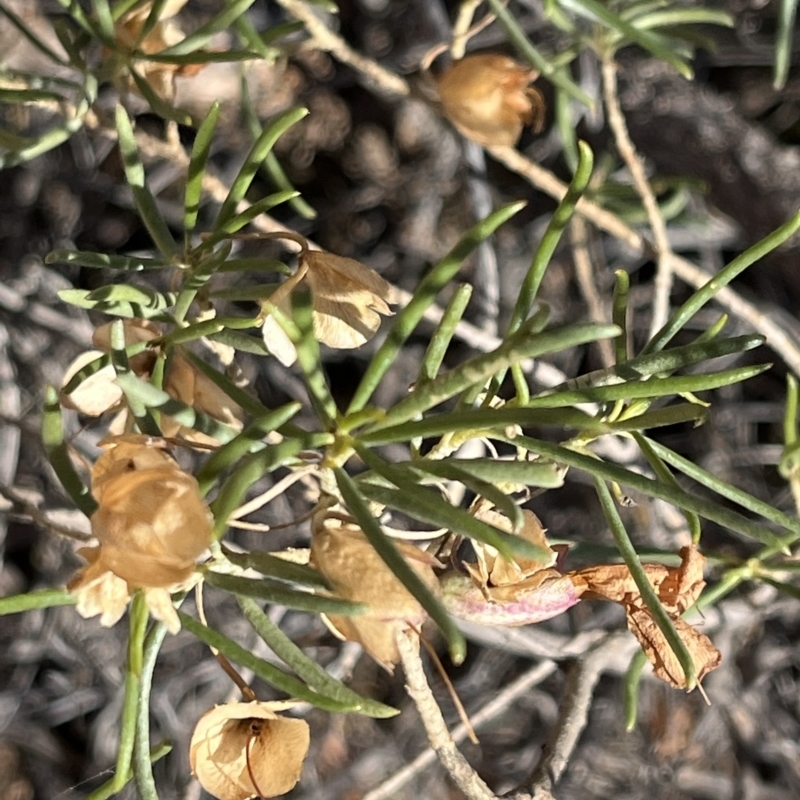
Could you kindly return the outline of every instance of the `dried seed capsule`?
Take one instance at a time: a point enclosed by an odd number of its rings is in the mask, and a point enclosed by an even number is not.
[[[523,126],[531,126],[536,133],[543,128],[545,105],[541,92],[529,85],[538,76],[538,72],[518,63],[509,57],[497,54],[475,54],[456,62],[438,78],[437,85],[444,112],[461,134],[483,145],[514,146],[520,137]]]

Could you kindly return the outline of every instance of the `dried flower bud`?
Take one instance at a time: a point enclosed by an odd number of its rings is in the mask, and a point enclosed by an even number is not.
[[[286,314],[291,314],[291,293],[304,281],[310,289],[312,296],[314,334],[320,342],[334,348],[353,349],[361,346],[371,339],[380,327],[381,315],[392,315],[388,302],[392,301],[393,287],[370,268],[355,260],[339,256],[323,251],[305,251],[300,257],[298,271],[284,282],[268,300]],[[272,316],[266,315],[262,332],[266,346],[284,365],[291,365],[297,357],[294,347]]]
[[[288,793],[297,784],[309,747],[310,738],[308,724],[303,720],[280,716],[273,710],[284,705],[264,702],[246,702],[216,706],[201,717],[196,726],[190,745],[190,759],[191,769],[205,790],[221,800],[247,800],[254,797],[271,798]]]
[[[569,578],[553,569],[544,569],[525,580],[507,586],[481,588],[471,579],[457,573],[450,573],[442,578],[443,604],[454,616],[474,623],[486,625],[517,626],[541,622],[565,612],[580,601],[580,591]]]
[[[552,567],[557,561],[557,553],[549,546],[541,522],[531,510],[522,510],[523,525],[516,535],[545,550],[549,554],[541,559],[520,556],[505,558],[495,548],[479,542],[472,542],[477,559],[475,564],[465,563],[469,578],[455,572],[444,576],[442,582],[444,604],[453,615],[477,624],[515,626],[540,622],[563,613],[579,601],[584,588],[577,588],[571,579]],[[512,523],[506,516],[482,503],[472,510],[476,518],[507,532],[512,532]]]
[[[312,563],[327,579],[338,596],[354,602],[364,603],[370,609],[366,613],[351,617],[331,617],[330,622],[344,638],[360,642],[366,651],[380,664],[389,670],[400,660],[395,641],[395,633],[411,625],[419,629],[427,619],[427,614],[419,603],[383,561],[358,527],[319,515],[314,521],[311,554]],[[395,543],[409,564],[432,591],[439,593],[439,585],[432,567],[438,563],[428,554],[413,545],[401,541]]]
[[[545,104],[541,93],[529,85],[539,73],[505,56],[497,54],[475,54],[456,62],[438,78],[437,85],[444,112],[460,133],[482,145],[514,146],[520,137],[523,125],[532,126],[535,132],[541,131],[544,121]]]
[[[149,591],[148,603],[155,616],[164,621],[173,632],[180,625],[169,600],[169,591],[176,591],[194,575],[196,559],[207,549],[211,541],[212,515],[201,497],[194,477],[182,471],[177,463],[149,437],[129,435],[107,439],[102,444],[107,450],[97,461],[92,471],[92,493],[99,506],[91,519],[92,529],[99,542],[99,547],[81,553],[92,562],[74,578],[69,587],[78,597],[78,609],[85,617],[103,613],[101,624],[114,624],[120,617],[131,591],[140,588]]]

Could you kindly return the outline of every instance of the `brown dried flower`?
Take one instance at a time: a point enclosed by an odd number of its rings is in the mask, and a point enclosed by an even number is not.
[[[90,416],[97,417],[120,405],[123,397],[122,391],[115,382],[116,374],[113,366],[109,364],[96,372],[84,381],[73,391],[68,394],[62,391],[60,400],[64,406]],[[93,345],[100,349],[84,352],[68,366],[61,386],[66,386],[79,371],[99,357],[110,351],[111,322],[97,327],[92,336]],[[123,320],[124,339],[126,346],[154,340],[161,336],[161,332],[155,324],[146,320],[133,318]],[[130,358],[130,368],[138,377],[149,375],[157,357],[155,351],[147,350]]]
[[[611,600],[622,604],[625,609],[629,628],[636,637],[653,666],[655,676],[677,688],[686,688],[685,675],[675,654],[646,606],[626,565],[602,565],[570,573],[570,577],[578,590],[584,592],[584,597]],[[693,546],[680,549],[681,564],[677,569],[657,564],[644,564],[644,569],[660,600],[671,617],[679,635],[688,649],[694,663],[698,681],[720,664],[722,656],[708,637],[679,617],[696,601],[705,585],[703,577],[704,556]]]
[[[238,430],[243,429],[243,409],[203,373],[194,367],[179,348],[175,348],[169,360],[163,387],[170,396]],[[116,373],[110,363],[93,374],[68,394],[62,391],[60,400],[64,406],[96,418],[109,411],[122,407],[123,393],[115,381]],[[112,323],[105,323],[94,330],[92,342],[99,350],[88,351],[77,358],[68,368],[62,383],[63,387],[84,367],[111,349],[110,343]],[[156,340],[162,336],[161,330],[153,323],[145,319],[132,318],[123,320],[125,346]],[[180,436],[190,441],[211,444],[219,444],[215,439],[178,423],[162,413],[161,418],[161,431],[167,437]],[[130,357],[130,369],[140,378],[149,379],[157,357],[155,349],[149,349]],[[125,412],[111,424],[111,433],[118,434],[129,431],[132,420]]]
[[[497,54],[475,54],[456,62],[437,79],[437,86],[444,112],[459,132],[482,145],[514,146],[520,137],[524,125],[532,126],[536,133],[543,128],[545,105],[541,92],[528,85],[538,77],[538,72],[505,56]]]
[[[569,578],[554,568],[558,554],[549,546],[541,523],[532,511],[522,510],[523,524],[517,535],[550,552],[544,560],[519,556],[509,559],[499,554],[495,548],[479,542],[472,542],[477,559],[476,564],[464,563],[470,578],[451,572],[442,579],[444,605],[456,616],[479,624],[515,626],[540,622],[563,613],[580,600],[581,593]],[[485,506],[479,506],[474,512],[475,517],[502,530],[512,532],[512,523],[506,516]]]
[[[428,618],[425,610],[383,561],[358,527],[326,516],[322,513],[314,518],[311,561],[330,583],[336,594],[344,599],[365,604],[370,608],[366,613],[350,617],[330,616],[329,621],[342,637],[360,643],[373,659],[390,672],[400,658],[395,639],[397,632],[409,627],[420,628]],[[417,547],[399,540],[396,545],[406,560],[428,587],[438,594],[439,586],[433,567],[439,564],[434,558]]]
[[[120,618],[133,590],[144,589],[151,611],[175,633],[180,625],[168,596],[193,578],[196,560],[211,543],[212,515],[201,497],[194,477],[182,471],[177,463],[151,437],[127,435],[107,439],[101,444],[106,450],[92,469],[92,493],[99,506],[91,518],[92,530],[100,545],[80,552],[90,563],[75,576],[68,588],[78,596],[78,612],[87,617],[102,613],[101,624],[111,626]]]
[[[309,727],[306,721],[277,715],[274,711],[287,707],[281,703],[255,702],[240,702],[217,706],[201,717],[194,731],[190,745],[190,759],[191,769],[205,790],[221,800],[247,800],[254,797],[270,798],[288,793],[297,784],[310,743]]]
[[[275,306],[287,315],[291,314],[291,293],[305,281],[312,294],[314,334],[319,341],[333,348],[352,349],[359,347],[371,339],[380,327],[381,315],[393,315],[388,303],[392,301],[393,287],[373,270],[356,260],[339,256],[323,251],[304,250],[300,255],[298,270],[269,297],[264,309],[266,315],[262,329],[265,345],[284,365],[289,366],[297,359],[294,346],[269,312],[269,305]]]

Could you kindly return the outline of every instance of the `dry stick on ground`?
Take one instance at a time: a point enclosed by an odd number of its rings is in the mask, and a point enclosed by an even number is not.
[[[609,646],[618,641],[618,637],[610,637],[604,643],[594,649],[584,657],[576,660],[568,671],[564,694],[559,710],[559,719],[540,762],[527,783],[530,790],[536,797],[537,792],[550,792],[565,771],[571,756],[586,725],[594,691],[608,661]]]
[[[555,672],[557,667],[555,661],[547,660],[535,665],[506,687],[475,714],[470,715],[470,721],[476,730],[509,708],[516,700]],[[397,792],[435,761],[437,756],[433,749],[426,749],[411,762],[392,775],[379,786],[366,794],[361,800],[389,800],[396,796]],[[451,736],[456,745],[467,737],[466,726],[462,723],[453,730]]]
[[[452,779],[469,800],[496,800],[496,796],[476,773],[456,747],[427,681],[419,651],[416,632],[398,632],[396,639],[405,675],[407,691],[418,710],[431,746]]]
[[[617,66],[612,53],[606,53],[602,59],[603,93],[609,123],[620,155],[628,167],[635,187],[643,203],[653,235],[653,243],[657,264],[657,271],[655,279],[650,332],[651,339],[661,329],[668,319],[670,298],[673,282],[673,260],[665,223],[653,191],[648,182],[643,162],[636,150],[630,138],[619,100],[617,81]]]
[[[329,52],[341,62],[348,65],[368,79],[376,88],[395,95],[408,95],[410,91],[408,83],[402,78],[386,69],[373,60],[363,56],[352,48],[343,39],[328,28],[315,12],[300,0],[278,0],[279,5],[303,23],[317,46],[321,49]]]

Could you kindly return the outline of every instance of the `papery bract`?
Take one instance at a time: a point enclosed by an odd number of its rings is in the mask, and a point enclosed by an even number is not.
[[[538,133],[544,122],[544,100],[539,91],[528,85],[538,77],[538,72],[520,64],[508,57],[497,54],[474,54],[456,62],[437,79],[437,86],[444,113],[463,135],[483,145],[515,146],[525,125],[532,126]]]
[[[92,469],[92,493],[99,506],[91,518],[92,530],[100,546],[83,553],[92,563],[79,572],[69,585],[69,589],[78,596],[78,610],[88,617],[102,612],[101,624],[111,625],[118,620],[131,592],[139,588],[151,593],[149,604],[157,616],[173,631],[178,627],[177,616],[168,601],[168,593],[180,589],[194,576],[196,559],[207,549],[211,541],[212,515],[201,497],[194,477],[182,471],[177,463],[150,437],[129,435],[109,438],[100,444],[107,449]],[[123,595],[120,581],[126,585],[127,594]]]
[[[274,710],[284,705],[265,702],[238,702],[214,707],[198,721],[190,743],[190,762],[192,771],[206,791],[223,800],[246,800],[257,796],[269,798],[285,794],[293,788],[299,779],[310,741],[309,725],[303,720],[277,715]]]
[[[314,334],[320,342],[334,348],[353,349],[361,346],[372,338],[380,326],[381,316],[393,314],[388,304],[392,301],[393,287],[373,270],[357,261],[322,251],[304,251],[299,258],[298,270],[290,277],[268,298],[262,332],[267,349],[287,367],[296,360],[295,348],[278,323],[269,313],[269,305],[275,306],[288,316],[291,316],[291,293],[305,283],[310,288],[312,297]]]
[[[389,568],[357,526],[326,518],[323,512],[314,519],[311,555],[312,564],[325,576],[338,596],[351,601],[363,603],[370,608],[366,613],[349,617],[329,617],[330,622],[343,637],[360,643],[377,662],[389,671],[400,660],[395,638],[397,632],[409,627],[420,628],[427,619],[427,614],[421,605]],[[395,543],[407,562],[432,592],[439,593],[439,584],[433,569],[437,561],[413,545],[401,541]]]

